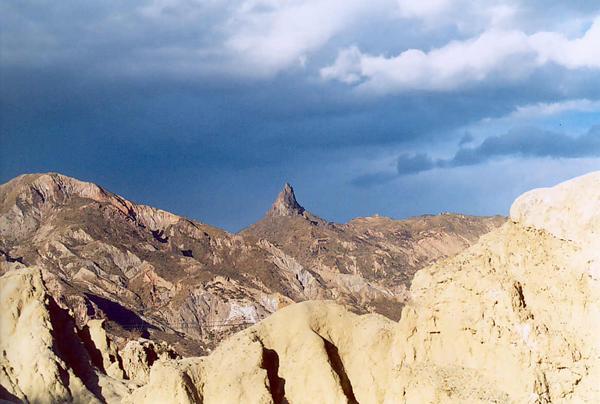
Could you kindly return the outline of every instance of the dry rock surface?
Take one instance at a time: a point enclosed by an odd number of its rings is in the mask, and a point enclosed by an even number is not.
[[[287,184],[263,220],[237,235],[151,207],[133,203],[96,185],[57,174],[22,175],[0,186],[0,273],[19,267],[39,266],[49,293],[60,307],[72,310],[77,325],[82,328],[92,320],[106,319],[101,328],[114,340],[115,349],[121,349],[130,341],[140,337],[173,345],[179,353],[187,356],[204,354],[224,338],[261,320],[285,305],[311,299],[332,299],[359,313],[377,312],[397,321],[413,275],[417,270],[439,259],[454,255],[477,241],[480,236],[502,224],[505,219],[500,217],[484,218],[449,214],[419,217],[401,221],[378,217],[356,219],[346,224],[329,223],[307,211],[297,202],[293,189]],[[104,368],[110,369],[110,358],[105,358]],[[92,335],[98,326],[90,326]]]
[[[103,320],[92,320],[80,330],[76,325],[72,313],[59,307],[45,286],[40,269],[36,267],[24,268],[12,268],[0,277],[0,307],[2,311],[0,333],[0,400],[30,403],[60,403],[64,402],[87,403],[119,402],[129,396],[131,391],[148,382],[149,370],[155,362],[179,358],[172,347],[143,339],[129,341],[120,351],[104,329]]]
[[[600,401],[600,282],[593,272],[600,260],[600,251],[596,247],[600,209],[597,199],[600,171],[546,190],[537,190],[518,199],[511,210],[513,220],[485,236],[467,251],[419,271],[412,284],[410,302],[404,306],[401,319],[397,323],[376,314],[358,316],[331,302],[306,302],[284,308],[260,323],[228,339],[208,357],[169,362],[152,369],[149,383],[133,392],[131,402],[152,402],[161,392],[161,380],[167,380],[180,402],[245,402],[307,403],[311,402],[410,403],[496,402],[501,403],[592,403]],[[580,233],[572,223],[582,225],[587,230]],[[531,204],[535,205],[547,213],[540,214]]]
[[[103,331],[103,323],[91,323],[87,333],[76,329],[71,314],[59,308],[48,293],[38,269],[11,268],[0,279],[2,306],[1,372],[2,398],[32,402],[97,401],[136,403],[217,403],[240,402],[263,403],[493,403],[594,403],[600,401],[600,280],[596,275],[600,255],[594,234],[599,233],[600,204],[589,204],[589,198],[596,198],[600,171],[546,190],[539,190],[518,199],[511,209],[511,220],[485,236],[466,251],[419,270],[413,280],[409,297],[398,323],[379,314],[356,314],[334,301],[310,301],[289,305],[254,325],[224,340],[208,357],[173,358],[168,348],[161,350],[144,338],[115,350]],[[113,366],[112,354],[124,375],[107,375],[106,368]],[[578,232],[561,214],[590,231]],[[548,210],[542,220],[532,204]],[[141,353],[152,346],[152,363]],[[65,351],[65,342],[74,348]],[[127,355],[140,359],[124,360]]]
[[[38,268],[22,268],[4,274],[0,279],[0,306],[2,310],[0,333],[0,399],[16,402],[40,403],[117,401],[131,390],[120,383],[114,383],[112,379],[94,367],[92,360],[70,314],[60,308],[48,294],[44,285]]]

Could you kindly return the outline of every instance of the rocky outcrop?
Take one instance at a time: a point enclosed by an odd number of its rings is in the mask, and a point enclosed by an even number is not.
[[[525,226],[543,230],[559,238],[576,242],[583,245],[600,242],[600,215],[596,214],[600,204],[600,170],[560,184],[552,188],[535,189],[520,196],[511,207],[510,214],[511,219]],[[585,193],[585,198],[580,197]]]
[[[317,396],[320,402],[368,402],[385,396],[385,389],[381,389],[388,379],[390,360],[389,350],[393,343],[394,322],[378,315],[358,316],[331,302],[305,302],[284,308],[262,322],[227,340],[207,358],[189,359],[164,364],[160,367],[153,367],[149,384],[134,392],[131,398],[131,402],[154,402],[150,399],[160,392],[163,385],[162,380],[171,379],[170,385],[177,386],[177,392],[186,398],[180,402],[234,402],[294,403],[313,402]]]
[[[597,234],[600,205],[586,203],[598,192],[583,184],[599,179],[600,173],[594,173],[584,181],[577,179],[550,190],[550,195],[564,189],[578,197],[555,196],[564,203],[553,207],[547,221],[517,218],[486,235],[474,246],[459,255],[439,262],[418,272],[410,289],[411,297],[398,324],[379,315],[357,315],[332,302],[306,302],[285,307],[265,320],[226,340],[208,357],[167,362],[152,368],[148,384],[133,392],[130,402],[155,402],[154,397],[173,402],[242,402],[309,403],[317,398],[323,403],[356,402],[367,403],[400,402],[456,403],[495,402],[536,403],[563,402],[598,402],[600,395],[600,285],[592,270],[600,258],[594,237],[569,240],[553,231],[555,223],[565,223],[568,216],[576,223],[590,223],[591,234]],[[518,199],[512,211],[518,211],[523,199]],[[173,391],[169,397],[164,389],[165,384]],[[539,200],[546,200],[542,190]]]
[[[332,299],[359,313],[375,312],[398,320],[414,272],[438,259],[453,255],[476,242],[479,237],[502,223],[504,218],[481,218],[458,215],[427,216],[401,221],[378,217],[353,220],[347,224],[328,223],[300,207],[291,185],[286,185],[265,218],[240,234],[234,234],[157,209],[131,202],[96,185],[53,173],[20,176],[0,186],[0,274],[14,267],[39,266],[49,292],[60,307],[71,309],[80,329],[93,320],[105,319],[103,330],[123,348],[127,340],[142,337],[170,344],[183,355],[199,355],[208,352],[222,339],[261,320],[285,305],[310,299]],[[112,366],[102,360],[106,370]]]
[[[90,356],[78,334],[72,317],[55,303],[44,287],[39,269],[31,268],[11,271],[0,277],[0,353],[0,399],[32,403],[75,402],[91,402],[118,401],[121,397],[127,395],[129,391],[125,386],[101,373],[93,365]]]
[[[173,348],[164,343],[158,343],[142,338],[131,340],[120,350],[115,342],[106,333],[104,320],[91,320],[81,329],[77,328],[71,313],[60,308],[49,294],[44,284],[39,267],[21,268],[12,269],[0,277],[0,309],[2,313],[0,329],[0,400],[31,403],[54,403],[58,402],[89,403],[119,402],[130,395],[131,390],[147,383],[150,371],[154,365],[180,358]]]
[[[83,341],[88,343],[87,346],[88,351],[92,357],[92,361],[102,370],[108,375],[117,379],[122,379],[126,377],[123,367],[122,360],[116,345],[108,336],[104,327],[105,320],[90,320],[79,333],[82,337]]]
[[[139,384],[143,384],[147,383],[151,368],[157,361],[164,360],[175,359],[179,357],[175,350],[166,343],[158,343],[145,339],[129,340],[123,349],[119,354],[122,365],[127,379]]]
[[[272,206],[267,215],[272,216],[288,216],[301,215],[304,213],[305,209],[297,202],[294,191],[292,187],[289,183],[286,183],[282,191],[280,192]]]
[[[402,335],[411,335],[402,357],[407,374],[424,364],[433,368],[477,369],[478,377],[493,385],[500,386],[505,396],[516,402],[594,401],[600,392],[594,389],[600,352],[596,336],[599,330],[598,293],[597,281],[590,276],[588,264],[578,247],[548,235],[511,223],[486,237],[475,247],[450,262],[428,268],[417,273],[411,290],[416,303],[406,306],[400,325]]]
[[[586,203],[597,194],[588,186],[600,177],[596,172],[584,181],[577,179],[546,191],[541,191],[535,201],[562,200],[543,221],[530,212],[483,236],[477,244],[457,255],[420,270],[413,279],[409,298],[398,323],[378,314],[359,315],[332,301],[310,301],[286,306],[264,320],[226,339],[208,357],[177,359],[168,347],[142,339],[116,351],[101,322],[92,322],[79,332],[70,314],[60,308],[47,292],[38,269],[16,266],[0,278],[1,318],[0,398],[30,402],[218,403],[229,402],[286,403],[358,403],[457,403],[512,402],[516,403],[597,402],[600,398],[600,281],[594,272],[600,257],[594,236],[566,237],[555,228],[563,229],[567,222],[554,216],[567,215],[576,223],[589,224],[590,233],[597,234],[600,205]],[[117,362],[129,380],[118,380],[104,373]],[[511,211],[523,212],[520,198]],[[570,199],[556,190],[575,194],[579,197]],[[546,199],[544,192],[560,194]]]
[[[203,358],[190,358],[178,361],[160,362],[153,366],[149,382],[147,385],[136,390],[129,396],[123,400],[123,404],[135,404],[139,403],[156,404],[172,403],[185,404],[195,404],[209,402],[209,400],[205,400],[199,391],[205,378],[202,365]],[[250,394],[254,398],[258,396],[254,394]],[[252,384],[247,387],[253,388]]]

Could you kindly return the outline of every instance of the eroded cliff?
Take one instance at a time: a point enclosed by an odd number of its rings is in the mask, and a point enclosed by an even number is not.
[[[600,398],[600,279],[597,275],[600,256],[597,241],[600,206],[598,187],[600,171],[547,190],[537,190],[518,199],[511,209],[511,220],[485,236],[466,251],[416,272],[409,297],[398,323],[378,314],[359,315],[332,301],[310,301],[286,306],[262,321],[226,339],[209,356],[183,359],[138,340],[138,354],[127,354],[127,348],[114,350],[98,323],[91,323],[92,347],[81,332],[74,332],[73,320],[54,321],[48,297],[38,271],[15,268],[2,277],[2,309],[10,308],[10,316],[3,317],[2,342],[3,394],[11,398],[38,397],[41,402],[95,400],[134,403],[212,403],[235,402],[277,403],[399,403],[512,402],[516,403],[597,402]],[[74,335],[75,346],[85,346],[78,360],[64,358],[54,334]],[[39,346],[45,354],[35,359],[21,354],[23,340],[27,346]],[[27,365],[32,360],[36,369],[50,369],[33,375]],[[43,390],[51,387],[53,396],[43,396]],[[86,352],[96,352],[96,359],[86,357]],[[143,356],[144,346],[153,354]]]
[[[134,392],[132,399],[151,402],[163,375],[179,375],[176,383],[183,392],[184,380],[191,381],[193,396],[187,395],[184,400],[195,401],[199,396],[206,402],[238,401],[307,403],[312,401],[377,403],[384,402],[597,402],[600,398],[600,304],[600,283],[596,273],[600,252],[594,247],[600,208],[597,197],[599,173],[593,173],[584,178],[571,181],[553,189],[537,191],[543,204],[545,192],[564,192],[578,197],[562,198],[563,205],[553,207],[546,220],[537,220],[538,211],[522,204],[530,204],[529,198],[521,198],[514,203],[512,221],[482,238],[479,243],[459,255],[419,271],[413,282],[410,301],[404,308],[398,324],[377,315],[357,316],[332,303],[310,302],[294,305],[281,310],[262,322],[229,339],[207,358],[166,363],[152,370],[149,384]],[[554,222],[566,222],[567,218],[584,230],[568,240],[554,230]]]
[[[61,307],[73,310],[77,324],[82,328],[90,319],[106,319],[106,330],[114,337],[119,348],[139,336],[173,344],[183,355],[201,355],[213,347],[222,339],[262,319],[287,304],[310,299],[333,299],[360,313],[377,312],[398,320],[414,271],[437,259],[455,254],[478,240],[479,236],[500,225],[504,219],[446,215],[423,217],[400,221],[383,218],[358,219],[346,225],[329,223],[304,210],[297,201],[292,187],[287,184],[263,220],[240,234],[234,234],[151,207],[133,203],[96,185],[53,173],[20,176],[0,187],[0,273],[14,267],[39,266],[50,293]]]

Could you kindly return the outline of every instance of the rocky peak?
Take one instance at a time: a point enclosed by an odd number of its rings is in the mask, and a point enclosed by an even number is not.
[[[275,217],[282,216],[289,216],[302,215],[305,210],[297,201],[295,196],[293,187],[289,183],[285,183],[283,190],[279,194],[276,199],[271,208],[267,214],[269,216]]]

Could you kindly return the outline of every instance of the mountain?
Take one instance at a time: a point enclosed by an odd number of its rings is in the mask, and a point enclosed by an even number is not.
[[[121,347],[139,335],[173,344],[183,355],[200,354],[213,347],[223,338],[264,318],[285,305],[310,299],[333,299],[357,313],[377,312],[398,320],[414,272],[435,260],[454,255],[477,241],[478,237],[502,224],[505,219],[454,215],[424,216],[401,221],[378,217],[356,219],[346,224],[330,223],[305,210],[297,201],[292,187],[287,184],[263,219],[237,235],[148,206],[133,203],[96,185],[53,173],[20,176],[0,186],[0,273],[15,267],[36,266],[41,268],[45,284],[59,306],[73,311],[77,325],[82,328],[90,319],[105,318],[107,330]]]
[[[227,402],[310,403],[316,400],[325,403],[491,403],[599,402],[600,396],[600,237],[600,171],[565,182],[553,188],[530,191],[517,199],[511,208],[510,220],[480,238],[477,243],[460,253],[419,270],[411,283],[410,294],[398,323],[379,314],[359,315],[332,301],[310,301],[290,305],[222,342],[210,355],[198,358],[174,358],[146,344],[151,357],[138,347],[136,356],[128,353],[148,340],[131,341],[124,350],[111,349],[101,323],[93,322],[85,329],[73,335],[73,320],[55,304],[35,268],[12,268],[0,278],[0,295],[3,311],[0,348],[4,353],[0,360],[1,399],[122,402],[127,403],[219,403]],[[79,360],[65,356],[64,343],[72,344]],[[103,368],[113,369],[114,376],[109,378]],[[116,370],[135,377],[118,377]],[[102,361],[110,366],[93,365]]]
[[[443,214],[435,216],[422,216],[399,221],[379,216],[354,219],[344,225],[328,222],[306,210],[297,202],[293,188],[287,183],[264,218],[240,233],[247,240],[271,245],[276,254],[293,258],[292,269],[297,267],[298,278],[305,286],[306,293],[310,299],[334,299],[349,305],[366,308],[368,312],[377,312],[395,320],[399,318],[402,306],[397,303],[405,299],[413,276],[416,271],[440,258],[454,255],[477,241],[479,237],[505,222],[502,217],[477,217],[454,214]],[[314,284],[334,285],[333,289],[323,290],[310,288]],[[344,296],[339,296],[338,291],[346,292]]]
[[[267,217],[284,217],[303,216],[306,210],[297,202],[293,188],[289,183],[285,183],[284,187],[277,197],[271,208],[267,213]],[[306,216],[309,217],[308,211]]]

